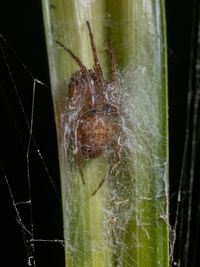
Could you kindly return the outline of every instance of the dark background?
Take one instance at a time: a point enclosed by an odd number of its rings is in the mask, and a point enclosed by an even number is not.
[[[25,114],[30,122],[32,99],[33,79],[27,70],[17,60],[16,54],[28,68],[33,76],[48,86],[42,86],[37,84],[36,88],[33,131],[36,141],[56,187],[59,193],[59,183],[58,179],[59,174],[57,156],[56,137],[51,96],[49,85],[48,66],[40,1],[32,1],[22,0],[9,2],[4,0],[1,4],[0,15],[0,33],[7,39],[8,43],[0,40],[20,96]],[[9,71],[4,60],[4,54],[0,52],[0,115],[1,120],[0,157],[5,170],[1,168],[0,189],[0,210],[1,222],[0,226],[1,246],[1,260],[5,266],[27,266],[28,260],[27,252],[16,216],[4,177],[6,172],[15,200],[22,201],[28,200],[26,157],[29,133],[20,104],[16,95]],[[170,159],[170,204],[171,224],[174,225],[178,189],[181,171],[184,145],[187,107],[187,100],[189,81],[189,68],[191,61],[191,51],[195,51],[195,47],[197,24],[197,1],[166,0],[168,43],[169,82],[169,125]],[[35,238],[50,239],[63,239],[62,230],[61,204],[54,191],[41,160],[38,156],[35,147],[31,144],[30,151],[30,163],[31,187],[33,199],[33,213]],[[64,253],[62,245],[54,243],[37,243],[35,255],[37,266],[64,266]],[[188,266],[198,266],[198,246],[199,232],[191,231],[190,254],[193,259]],[[22,220],[26,225],[30,226],[28,205],[18,205]],[[175,260],[183,255],[183,249],[178,239],[175,254]],[[194,190],[194,201],[198,202],[198,181]],[[194,216],[192,222],[192,228],[198,230],[194,223],[199,220]],[[9,48],[8,42],[14,49],[14,55]],[[198,206],[194,204],[195,215]],[[27,238],[31,237],[26,232]],[[187,198],[185,203],[187,207]],[[189,172],[189,168],[185,172]]]

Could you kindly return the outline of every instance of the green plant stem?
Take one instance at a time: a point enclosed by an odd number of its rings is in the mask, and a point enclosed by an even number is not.
[[[62,191],[64,231],[66,252],[66,266],[89,266],[94,267],[107,266],[131,266],[152,267],[169,265],[168,232],[168,151],[167,136],[168,132],[167,117],[167,87],[166,38],[164,0],[123,0],[104,1],[100,0],[74,1],[55,0],[53,6],[50,0],[42,0],[48,53],[52,93],[53,98],[57,131]],[[74,156],[69,150],[65,151],[66,145],[65,140],[67,119],[65,108],[65,100],[70,75],[79,69],[73,59],[62,49],[55,44],[57,39],[74,52],[88,68],[92,68],[93,62],[89,37],[86,25],[87,20],[91,23],[98,54],[104,74],[109,81],[110,64],[108,55],[105,51],[108,37],[111,40],[117,64],[120,71],[120,89],[122,96],[122,103],[124,126],[126,138],[121,155],[120,161],[108,182],[106,182],[93,198],[92,193],[106,173],[110,160],[106,154],[99,158],[83,162],[83,169],[86,185],[82,184],[80,176]]]

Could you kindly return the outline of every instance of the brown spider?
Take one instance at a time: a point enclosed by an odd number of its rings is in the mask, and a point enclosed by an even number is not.
[[[123,133],[121,125],[119,92],[118,79],[114,58],[110,42],[108,42],[109,52],[111,57],[112,73],[112,80],[109,84],[103,77],[101,66],[98,59],[93,37],[89,22],[87,20],[87,24],[94,58],[94,70],[86,68],[77,56],[68,48],[58,41],[56,41],[61,47],[69,53],[79,66],[80,70],[74,73],[71,77],[71,81],[69,84],[69,96],[67,101],[68,107],[71,111],[73,113],[71,117],[73,118],[69,123],[69,128],[73,129],[74,141],[74,153],[76,156],[79,171],[84,185],[85,183],[82,169],[81,158],[92,159],[101,155],[106,149],[112,145],[115,145],[115,153],[106,175],[102,180],[92,195],[95,195],[98,190],[110,175],[113,169],[119,160],[119,155]]]

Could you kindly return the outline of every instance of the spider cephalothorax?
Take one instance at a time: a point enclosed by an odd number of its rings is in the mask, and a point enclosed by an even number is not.
[[[80,67],[80,70],[75,73],[71,76],[71,81],[69,84],[69,95],[67,103],[69,108],[73,114],[72,118],[69,124],[73,132],[74,140],[74,152],[76,156],[79,169],[82,178],[83,184],[85,183],[81,165],[81,158],[95,158],[101,155],[108,147],[112,145],[116,147],[113,159],[109,167],[108,172],[93,194],[94,195],[98,190],[112,171],[119,159],[119,152],[121,147],[122,129],[120,123],[116,123],[116,121],[121,122],[120,113],[120,106],[118,80],[114,58],[110,43],[109,41],[109,52],[111,57],[112,73],[112,77],[111,82],[108,83],[103,76],[101,66],[99,62],[89,22],[87,22],[90,37],[94,60],[94,70],[88,70],[74,53],[68,48],[58,41],[56,42],[70,54]]]

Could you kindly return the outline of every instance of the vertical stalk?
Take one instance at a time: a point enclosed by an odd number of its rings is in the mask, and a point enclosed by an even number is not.
[[[168,266],[169,262],[168,239],[168,191],[167,108],[166,38],[164,4],[164,0],[115,0],[111,1],[97,0],[77,1],[69,0],[55,0],[53,5],[51,0],[42,0],[48,53],[51,83],[54,106],[58,140],[63,206],[64,233],[66,248],[66,266],[89,266],[94,267],[107,266],[146,266]],[[86,185],[82,184],[77,165],[70,147],[66,151],[65,135],[67,128],[67,117],[65,107],[65,100],[70,75],[79,69],[73,59],[62,49],[56,45],[56,39],[71,49],[81,60],[88,69],[93,67],[93,59],[86,24],[86,20],[90,21],[99,57],[104,74],[109,81],[110,64],[108,55],[105,51],[108,37],[110,38],[119,70],[123,128],[126,136],[119,163],[113,172],[111,177],[94,196],[90,196],[106,173],[110,160],[106,153],[101,157],[83,162],[83,169]]]

